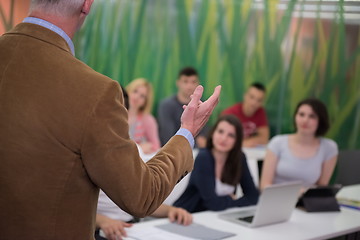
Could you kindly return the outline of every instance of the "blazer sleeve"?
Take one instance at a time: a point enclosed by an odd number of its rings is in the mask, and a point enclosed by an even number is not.
[[[83,163],[88,175],[95,185],[99,186],[119,207],[132,215],[139,217],[143,217],[150,214],[160,206],[160,205],[170,193],[179,179],[192,170],[193,162],[192,150],[186,138],[182,136],[174,136],[169,141],[150,161],[145,164],[139,156],[136,144],[130,140],[128,132],[129,130],[127,118],[127,112],[123,104],[123,97],[118,83],[114,81],[110,81],[104,88],[97,102],[89,114],[82,139],[81,154]]]
[[[199,154],[195,162],[194,172],[192,174],[193,180],[195,185],[199,192],[204,205],[208,210],[218,211],[233,207],[239,206],[239,203],[243,202],[238,200],[234,200],[229,196],[218,196],[215,191],[215,175],[213,159],[209,153],[203,152],[203,154]]]

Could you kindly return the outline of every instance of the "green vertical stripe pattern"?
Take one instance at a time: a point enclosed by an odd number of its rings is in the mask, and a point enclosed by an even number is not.
[[[308,17],[304,7],[305,1],[292,0],[286,1],[271,0],[267,1],[237,0],[96,0],[85,24],[74,39],[77,57],[96,70],[125,85],[135,78],[144,77],[153,83],[155,92],[154,116],[160,100],[176,92],[176,80],[179,69],[190,64],[199,70],[201,82],[205,88],[205,99],[211,94],[214,87],[219,84],[224,87],[219,104],[210,120],[212,124],[223,109],[241,100],[248,85],[255,81],[265,84],[267,91],[266,107],[272,135],[293,132],[292,114],[297,103],[305,97],[318,97],[327,104],[331,119],[332,126],[327,136],[334,139],[341,148],[360,148],[360,34],[359,25],[350,25],[346,23],[343,0],[336,2],[337,10],[332,19],[328,20],[321,19],[321,1],[314,5],[316,9],[312,17]]]

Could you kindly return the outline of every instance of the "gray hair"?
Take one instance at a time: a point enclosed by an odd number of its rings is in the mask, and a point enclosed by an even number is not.
[[[80,12],[85,0],[31,0],[30,9],[30,13],[33,11],[37,10],[41,11],[45,11],[49,14],[66,17],[72,16]]]

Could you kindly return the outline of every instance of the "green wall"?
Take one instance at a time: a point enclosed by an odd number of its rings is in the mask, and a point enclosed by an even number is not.
[[[327,136],[334,139],[342,149],[360,148],[360,40],[359,23],[348,23],[342,1],[337,2],[337,11],[331,19],[324,19],[321,9],[322,3],[313,4],[314,11],[309,13],[301,1],[289,1],[279,5],[279,1],[266,1],[262,4],[244,0],[96,0],[84,26],[75,38],[76,56],[94,69],[116,80],[125,85],[135,78],[144,77],[153,83],[155,91],[154,115],[156,115],[156,106],[161,99],[176,92],[175,81],[180,68],[191,64],[199,70],[201,81],[205,88],[205,97],[209,96],[216,85],[221,84],[223,88],[220,102],[211,119],[212,124],[223,109],[242,100],[242,96],[248,85],[255,81],[264,83],[268,90],[266,105],[272,134],[293,132],[292,115],[297,103],[305,97],[316,96],[326,103],[331,116],[332,126]]]

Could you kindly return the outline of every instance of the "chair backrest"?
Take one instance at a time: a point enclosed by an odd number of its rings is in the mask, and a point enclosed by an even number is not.
[[[348,185],[356,184],[360,184],[360,150],[344,150],[339,152],[337,167],[337,174],[336,178],[335,183],[341,184],[345,186]]]

